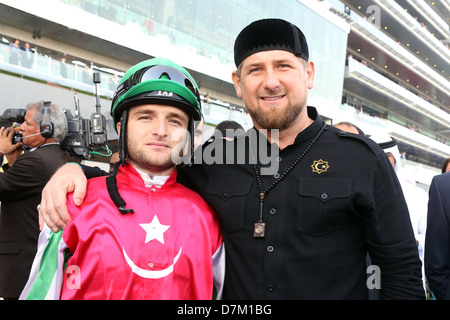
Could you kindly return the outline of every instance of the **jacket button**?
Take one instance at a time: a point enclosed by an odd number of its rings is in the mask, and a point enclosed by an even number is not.
[[[329,197],[328,196],[326,193],[323,193],[321,196],[322,199],[325,200]]]
[[[223,193],[223,195],[226,199],[229,195],[229,192],[227,191]]]
[[[275,288],[275,286],[273,285],[268,285],[267,289],[268,289],[269,292],[273,292]]]
[[[267,249],[267,251],[271,253],[272,252],[274,251],[274,247],[272,246],[268,246]]]
[[[269,212],[270,212],[271,215],[274,215],[276,213],[276,209],[275,208],[271,208]]]

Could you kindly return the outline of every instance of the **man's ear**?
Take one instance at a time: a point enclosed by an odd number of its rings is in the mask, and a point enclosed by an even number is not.
[[[120,137],[120,131],[121,123],[120,122],[121,121],[117,122],[116,127],[117,132]]]
[[[315,71],[315,66],[313,62],[311,61],[307,63],[306,71],[308,76],[307,79],[308,85],[308,89],[312,89],[314,87]]]
[[[242,98],[241,91],[240,82],[240,78],[237,73],[237,70],[232,72],[232,80],[234,84],[237,96],[240,98]]]

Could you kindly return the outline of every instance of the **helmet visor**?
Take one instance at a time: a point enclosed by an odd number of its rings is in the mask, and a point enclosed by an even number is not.
[[[170,80],[178,83],[187,88],[191,92],[193,93],[200,105],[200,96],[198,90],[191,79],[183,72],[173,67],[168,66],[164,65],[155,65],[145,68],[139,69],[118,87],[116,91],[112,103],[113,108],[117,100],[129,90],[133,87],[143,82],[151,80],[164,79]]]

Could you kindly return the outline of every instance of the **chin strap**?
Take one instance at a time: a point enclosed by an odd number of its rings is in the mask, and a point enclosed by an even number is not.
[[[120,121],[121,123],[119,137],[119,161],[114,164],[113,170],[110,174],[106,179],[107,189],[111,199],[117,207],[121,214],[127,214],[134,213],[133,209],[126,209],[126,203],[119,193],[117,186],[117,181],[116,177],[120,165],[125,166],[126,150],[126,128],[128,112],[123,110]]]
[[[118,149],[119,153],[119,161],[122,166],[124,167],[127,153],[126,137],[127,125],[128,114],[128,110],[124,110],[121,114],[120,122],[119,143]]]
[[[106,179],[107,189],[111,199],[117,207],[119,211],[121,214],[125,214],[134,213],[134,209],[131,208],[129,209],[126,208],[126,203],[122,197],[120,195],[117,186],[117,181],[116,177],[118,169],[121,163],[117,162],[114,165],[114,169]]]

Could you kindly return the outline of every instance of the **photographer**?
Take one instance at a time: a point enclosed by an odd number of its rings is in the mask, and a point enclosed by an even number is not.
[[[58,167],[65,163],[65,152],[61,149],[59,144],[67,134],[67,122],[63,109],[54,104],[41,101],[41,102],[27,104],[24,121],[19,128],[19,135],[15,134],[12,128],[0,128],[0,157],[7,156],[8,166],[3,173],[0,173],[0,198],[1,204],[0,227],[0,297],[6,299],[17,299],[28,278],[33,259],[36,253],[39,231],[37,206],[40,202],[42,189]],[[13,138],[18,138],[23,142],[13,143]],[[24,145],[26,150],[22,155]]]

